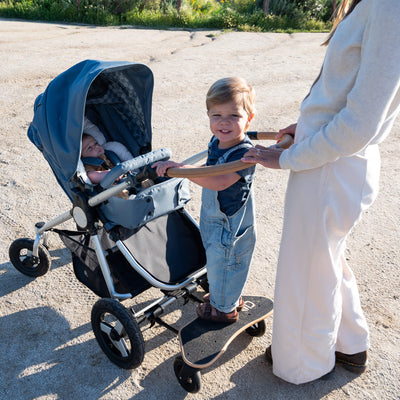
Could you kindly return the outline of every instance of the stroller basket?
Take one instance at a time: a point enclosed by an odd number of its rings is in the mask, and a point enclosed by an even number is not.
[[[89,234],[75,231],[59,230],[53,230],[58,234],[65,245],[71,252],[74,272],[78,280],[100,297],[111,297],[109,292],[103,275],[94,249],[90,246],[91,242]],[[116,290],[120,293],[131,293],[134,297],[150,287],[150,284],[144,279],[133,271],[126,260],[120,253],[112,252],[112,247],[107,235],[102,230],[99,234],[101,242],[105,249],[108,247],[106,258],[109,264],[110,273]]]

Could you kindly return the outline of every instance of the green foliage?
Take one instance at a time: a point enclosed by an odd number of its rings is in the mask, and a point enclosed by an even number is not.
[[[36,20],[74,22],[98,25],[111,25],[126,24],[162,28],[174,27],[178,28],[233,29],[244,31],[317,31],[329,29],[329,18],[331,14],[331,0],[270,0],[269,12],[266,16],[263,11],[263,0],[181,0],[178,11],[178,0],[9,0],[0,2],[0,16]]]
[[[270,0],[269,5],[269,12],[274,15],[282,16],[284,15],[291,20],[294,20],[306,18],[310,18],[325,22],[329,21],[333,11],[332,8],[332,0]],[[257,0],[260,7],[262,7],[263,0]]]

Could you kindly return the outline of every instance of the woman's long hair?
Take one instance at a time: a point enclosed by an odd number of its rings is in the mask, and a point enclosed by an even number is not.
[[[327,39],[323,44],[324,45],[328,45],[330,40],[332,37],[339,23],[348,15],[353,11],[357,4],[361,2],[363,0],[343,0],[339,6],[335,11],[335,19],[330,33]]]

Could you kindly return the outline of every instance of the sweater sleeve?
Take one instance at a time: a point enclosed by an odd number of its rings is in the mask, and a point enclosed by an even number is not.
[[[400,25],[398,21],[400,14],[400,0],[380,0],[372,2],[361,45],[361,60],[358,73],[353,86],[347,96],[346,105],[326,124],[317,132],[301,141],[282,153],[280,159],[281,168],[299,171],[318,167],[342,157],[348,156],[356,153],[371,143],[380,143],[388,135],[394,119],[399,110],[400,96],[400,47],[398,41],[400,37]]]

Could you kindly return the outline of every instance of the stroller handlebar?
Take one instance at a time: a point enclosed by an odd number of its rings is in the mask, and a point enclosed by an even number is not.
[[[119,177],[124,174],[151,164],[157,161],[161,161],[170,159],[171,154],[171,150],[167,148],[163,148],[142,155],[126,161],[119,164],[110,170],[101,182],[100,184],[102,188],[106,189],[112,186]]]

